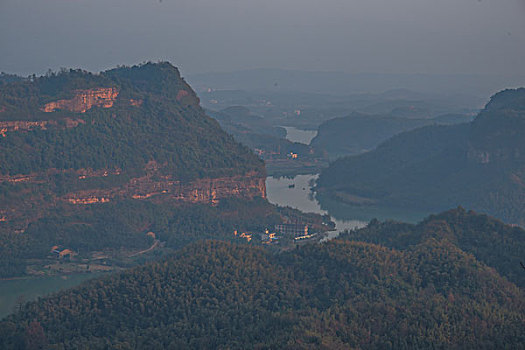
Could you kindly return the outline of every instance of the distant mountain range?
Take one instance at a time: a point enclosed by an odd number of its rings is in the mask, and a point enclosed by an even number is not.
[[[335,159],[342,156],[353,155],[374,149],[380,144],[396,134],[423,126],[436,124],[441,125],[462,123],[471,121],[472,117],[466,115],[456,114],[450,114],[439,116],[432,118],[411,118],[405,115],[398,115],[394,112],[386,115],[369,115],[361,113],[353,113],[346,117],[336,118],[325,122],[319,126],[318,134],[312,141],[310,145],[317,150],[324,150],[329,153],[330,158]]]
[[[448,126],[428,126],[397,135],[380,145],[374,150],[361,155],[339,159],[322,172],[317,185],[318,191],[335,199],[349,203],[434,210],[442,210],[448,207],[460,205],[491,214],[510,223],[525,225],[525,139],[523,135],[525,128],[525,88],[506,90],[493,96],[487,105],[471,123]]]
[[[244,71],[202,73],[189,75],[188,79],[198,92],[209,88],[224,90],[247,90],[315,93],[337,95],[343,95],[365,93],[383,93],[390,90],[398,96],[400,92],[406,95],[406,91],[414,91],[425,94],[447,96],[451,99],[466,100],[473,97],[483,97],[509,86],[522,86],[525,82],[525,75],[502,76],[490,75],[446,74],[401,74],[361,73],[350,73],[331,71],[308,71],[277,69],[253,69]]]

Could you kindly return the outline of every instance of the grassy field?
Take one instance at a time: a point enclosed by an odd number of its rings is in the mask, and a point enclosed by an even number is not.
[[[23,298],[24,301],[34,300],[38,298],[58,291],[76,286],[86,280],[101,276],[103,273],[81,273],[77,274],[58,276],[34,277],[21,279],[5,280],[0,280],[0,319],[4,318],[15,310],[18,303],[19,298]]]

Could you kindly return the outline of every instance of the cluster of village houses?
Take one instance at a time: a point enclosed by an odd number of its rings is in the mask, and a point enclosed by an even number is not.
[[[297,223],[282,223],[274,226],[274,231],[271,233],[269,229],[265,229],[264,232],[242,232],[234,231],[234,236],[245,239],[249,242],[255,237],[259,238],[263,244],[274,244],[278,243],[280,238],[292,238],[296,241],[308,239],[317,235],[314,233],[309,233],[309,224]],[[70,249],[59,246],[53,246],[50,251],[50,256],[58,259],[69,260],[78,254]],[[152,232],[148,232],[147,235],[155,239],[155,234]]]
[[[57,246],[53,246],[50,251],[50,255],[57,258],[58,259],[69,259],[78,254],[73,251],[69,249],[63,247]]]
[[[279,224],[274,226],[274,232],[270,232],[269,229],[265,229],[265,231],[261,233],[249,232],[242,232],[234,231],[234,236],[245,239],[249,242],[255,237],[259,237],[263,244],[273,244],[278,243],[280,238],[283,237],[292,238],[297,241],[314,237],[316,233],[309,233],[309,228],[308,224],[296,223],[290,224]]]
[[[278,150],[277,151],[265,150],[257,148],[254,148],[254,152],[260,157],[265,160],[268,159],[283,158],[282,154],[281,156],[280,146],[278,146]],[[285,154],[286,158],[294,160],[297,160],[299,157],[298,153],[292,152],[290,152]]]

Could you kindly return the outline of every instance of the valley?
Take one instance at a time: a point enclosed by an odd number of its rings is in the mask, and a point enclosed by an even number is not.
[[[222,347],[239,348],[269,344],[278,347],[288,347],[297,344],[318,347],[386,347],[419,348],[460,346],[467,348],[482,346],[498,348],[522,343],[523,303],[523,272],[517,263],[523,247],[524,230],[506,225],[495,219],[459,208],[429,217],[417,224],[373,221],[365,228],[347,233],[326,243],[305,245],[277,254],[271,250],[244,244],[210,241],[191,244],[166,259],[99,280],[93,280],[78,287],[23,306],[20,312],[0,322],[0,346],[11,347],[28,338],[24,330],[28,327],[44,329],[49,344],[68,348],[86,346],[101,347],[108,343],[112,347]],[[90,327],[94,323],[107,325],[96,332],[80,333],[75,325],[80,324]],[[508,254],[504,260],[499,259],[503,250]],[[256,332],[261,327],[272,332]]]
[[[523,277],[518,273],[524,230],[460,207],[437,215],[438,203],[412,206],[383,200],[380,189],[369,185],[352,192],[344,187],[359,179],[358,175],[370,171],[385,184],[395,184],[394,172],[372,170],[373,166],[407,165],[414,174],[399,173],[404,180],[423,179],[428,169],[416,167],[429,162],[460,164],[464,158],[483,170],[494,164],[510,172],[513,184],[521,187],[521,139],[510,131],[504,139],[493,125],[495,112],[511,123],[521,123],[521,91],[498,94],[473,121],[464,123],[466,115],[449,115],[426,119],[386,116],[355,114],[321,123],[318,132],[303,125],[255,115],[246,106],[232,106],[207,114],[199,107],[199,99],[170,63],[148,64],[119,68],[96,75],[76,70],[4,86],[2,122],[0,177],[1,215],[0,346],[10,348],[29,342],[28,329],[41,329],[47,343],[60,347],[144,347],[146,343],[162,347],[236,347],[247,344],[286,347],[294,342],[327,347],[427,347],[431,344],[504,346],[522,341],[518,329],[523,319],[522,296]],[[55,326],[66,319],[91,327],[94,318],[109,328],[79,336],[73,328]],[[380,321],[363,325],[359,320],[379,312],[398,322],[399,327]],[[35,96],[27,101],[14,98],[16,90],[27,84]],[[102,312],[105,308],[115,310],[119,326]],[[262,327],[273,330],[272,340],[253,330]],[[416,182],[406,186],[403,199],[406,204]],[[428,322],[424,329],[437,337],[422,336],[421,317]],[[447,319],[455,331],[435,328]],[[417,315],[428,308],[439,311],[431,317]],[[124,290],[139,301],[130,303],[120,292]],[[354,161],[351,175],[340,165]],[[479,317],[491,328],[476,326]],[[336,148],[327,147],[326,140],[335,141]],[[327,179],[341,180],[334,188]],[[355,135],[347,138],[343,130],[351,130]],[[476,332],[476,338],[459,335]],[[340,326],[348,333],[333,332]],[[33,112],[22,117],[21,109]],[[378,123],[384,126],[375,137]],[[226,338],[217,329],[230,332]],[[463,158],[451,151],[462,150]],[[457,202],[447,202],[445,210]]]
[[[182,1],[128,1],[0,0],[0,350],[248,350],[403,350],[508,349],[525,350],[525,28],[523,1],[388,0]]]
[[[523,165],[524,146],[522,134],[525,126],[524,100],[525,88],[505,90],[496,94],[471,123],[428,126],[396,135],[368,153],[340,158],[321,172],[316,189],[322,196],[351,205],[364,205],[368,202],[378,206],[437,211],[460,205],[493,215],[511,224],[521,225],[525,224],[525,193],[521,181],[524,172]]]

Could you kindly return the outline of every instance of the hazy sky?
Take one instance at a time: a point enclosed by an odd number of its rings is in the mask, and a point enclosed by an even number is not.
[[[506,75],[525,73],[525,0],[161,0],[0,0],[0,71],[24,74],[45,72],[48,68],[77,67],[98,71],[120,64],[133,64],[148,60],[170,60],[186,73],[261,68],[291,68],[305,70],[333,70],[351,72],[404,73],[489,73]]]

